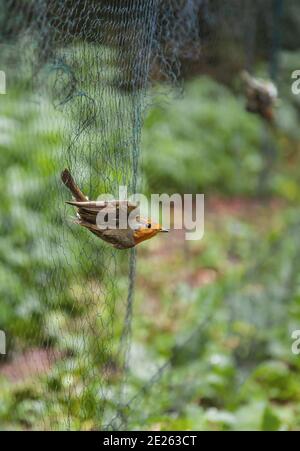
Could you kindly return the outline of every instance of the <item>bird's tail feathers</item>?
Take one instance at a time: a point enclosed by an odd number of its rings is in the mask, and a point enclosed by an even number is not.
[[[70,190],[76,200],[77,201],[81,202],[85,202],[87,201],[87,197],[83,194],[75,182],[69,170],[65,169],[61,174],[61,178],[66,187]]]

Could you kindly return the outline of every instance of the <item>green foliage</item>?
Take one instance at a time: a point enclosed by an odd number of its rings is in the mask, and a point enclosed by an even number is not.
[[[283,59],[283,79],[280,88],[281,96],[277,113],[276,129],[272,129],[261,119],[245,110],[245,99],[209,78],[203,77],[195,80],[187,85],[183,97],[169,103],[164,96],[158,96],[155,105],[147,116],[143,137],[143,143],[145,150],[143,154],[143,168],[147,186],[150,192],[161,192],[208,193],[219,192],[225,195],[255,195],[259,193],[280,195],[292,200],[299,198],[298,177],[292,166],[286,166],[291,158],[295,159],[295,149],[299,140],[298,113],[298,98],[290,94],[292,61],[295,63],[298,54],[284,54]]]
[[[208,78],[203,77],[189,84],[182,99],[178,99],[168,104],[164,101],[153,108],[147,118],[144,136],[144,168],[149,185],[152,192],[200,192],[217,190],[226,194],[241,193],[248,194],[254,192],[258,182],[258,178],[263,166],[263,160],[259,150],[260,144],[260,121],[254,116],[248,114],[245,110],[242,99],[239,99],[225,87]]]
[[[286,201],[298,199],[298,176],[290,165],[290,153],[283,153],[298,140],[293,121],[271,137],[283,151],[269,175],[268,190],[278,198],[275,204],[264,199],[242,200],[241,208],[216,211],[208,209],[205,238],[200,242],[182,243],[179,236],[169,245],[164,236],[140,247],[132,348],[129,361],[129,374],[122,389],[131,402],[123,407],[115,343],[107,344],[105,331],[98,342],[91,330],[101,330],[103,319],[94,313],[93,278],[80,269],[77,251],[70,252],[66,268],[63,252],[56,239],[62,228],[54,206],[61,201],[49,182],[60,172],[61,122],[48,104],[44,104],[50,127],[41,122],[35,104],[22,104],[20,92],[11,97],[1,100],[0,164],[3,170],[0,185],[2,196],[0,223],[0,328],[18,338],[8,346],[16,352],[43,345],[59,351],[56,361],[41,376],[35,373],[15,384],[0,371],[1,385],[0,420],[2,429],[92,429],[101,423],[106,425],[119,412],[114,424],[120,427],[168,430],[296,430],[300,428],[299,392],[299,358],[291,353],[291,332],[300,327],[300,268],[298,235],[300,215],[297,205]],[[260,120],[244,111],[243,102],[226,88],[206,78],[191,82],[186,89],[186,97],[167,105],[165,97],[152,108],[146,121],[143,168],[147,178],[148,189],[154,192],[199,192],[249,196],[257,193],[265,161],[261,151],[262,127]],[[46,291],[57,271],[63,271],[65,280],[57,299]],[[43,249],[43,240],[49,240],[56,263]],[[118,337],[122,328],[117,316],[114,326]],[[118,285],[121,292],[127,283],[122,274]],[[86,296],[82,298],[80,288],[83,284],[88,287]],[[38,137],[31,143],[29,130],[34,130]],[[90,351],[83,357],[81,352],[87,345]],[[113,300],[118,297],[111,286]],[[65,230],[66,238],[72,230]]]

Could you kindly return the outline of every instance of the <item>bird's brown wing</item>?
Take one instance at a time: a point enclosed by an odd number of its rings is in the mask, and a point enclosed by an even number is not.
[[[108,224],[112,227],[118,227],[120,222],[120,216],[122,212],[124,214],[123,218],[127,220],[129,215],[132,211],[137,210],[137,217],[138,215],[138,204],[127,201],[122,201],[114,200],[112,201],[89,201],[83,202],[71,201],[67,201],[67,203],[77,208],[78,216],[82,221],[93,225],[97,224],[100,227],[103,223],[104,229]],[[102,212],[102,216],[98,215]]]
[[[77,217],[74,222],[88,229],[97,236],[110,243],[115,247],[120,248],[128,248],[134,246],[133,231],[128,229],[127,222],[129,214],[137,209],[137,217],[139,204],[137,203],[124,200],[98,201],[88,201],[88,199],[81,191],[75,182],[70,172],[65,168],[61,176],[63,182],[71,192],[75,200],[65,202],[77,208]],[[119,229],[121,217],[122,212],[126,221],[126,229]],[[103,213],[102,217],[99,213]]]
[[[81,208],[99,212],[101,209],[106,208],[127,208],[128,212],[131,213],[134,209],[138,208],[139,204],[138,203],[124,200],[99,201],[89,201],[85,200],[87,201],[66,201],[66,203],[74,206],[78,208]]]

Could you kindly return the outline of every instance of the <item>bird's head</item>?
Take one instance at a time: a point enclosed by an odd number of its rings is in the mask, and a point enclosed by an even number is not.
[[[136,244],[138,244],[146,240],[148,240],[157,235],[158,233],[163,232],[168,232],[168,230],[163,228],[160,224],[154,222],[149,219],[140,218],[140,219],[135,228],[134,234],[134,238],[136,242]]]

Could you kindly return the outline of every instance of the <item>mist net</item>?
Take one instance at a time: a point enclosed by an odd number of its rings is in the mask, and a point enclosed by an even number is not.
[[[7,361],[17,361],[15,367],[7,365],[6,376],[14,382],[41,379],[42,401],[36,402],[30,385],[15,395],[28,400],[27,428],[33,423],[40,429],[96,429],[124,427],[129,395],[126,390],[127,358],[129,352],[135,269],[135,250],[119,252],[71,222],[74,210],[64,203],[72,197],[60,180],[60,172],[67,166],[83,192],[91,199],[96,199],[100,194],[109,193],[118,198],[118,187],[122,185],[128,187],[128,196],[136,191],[139,185],[139,159],[141,130],[150,80],[178,81],[185,61],[206,66],[205,54],[217,64],[218,58],[213,45],[221,25],[235,23],[234,30],[241,34],[243,23],[241,16],[232,16],[229,1],[225,12],[224,2],[201,0],[1,0],[0,17],[0,69],[6,73],[6,95],[0,98],[1,150],[0,160],[5,169],[0,182],[2,191],[8,191],[1,220],[1,302],[10,318],[8,330],[4,316],[0,320],[0,328],[5,330],[7,337]]]
[[[7,369],[8,375],[14,382],[33,377],[44,378],[44,400],[39,411],[39,428],[64,429],[105,428],[126,402],[125,384],[127,355],[129,347],[135,267],[135,251],[117,251],[72,223],[73,210],[64,203],[71,197],[59,178],[61,171],[67,167],[84,193],[92,200],[107,192],[117,198],[119,186],[127,186],[129,196],[137,190],[141,127],[150,71],[164,73],[167,78],[179,73],[178,52],[198,35],[196,29],[189,20],[189,30],[182,26],[188,17],[194,15],[197,2],[182,2],[179,8],[175,2],[159,2],[155,0],[128,0],[88,1],[37,0],[33,1],[1,0],[1,69],[6,70],[7,94],[1,105],[6,118],[4,149],[10,152],[10,164],[4,176],[4,184],[10,193],[3,224],[4,234],[13,237],[2,256],[1,287],[4,303],[14,317],[7,335],[8,360],[17,358],[17,369]],[[5,271],[5,259],[14,259],[13,272]],[[13,151],[20,146],[24,149],[21,155]]]

